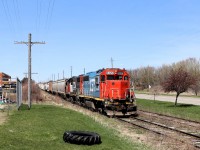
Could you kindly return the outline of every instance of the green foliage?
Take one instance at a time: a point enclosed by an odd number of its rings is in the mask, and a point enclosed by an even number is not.
[[[103,127],[98,123],[89,117],[71,110],[66,109],[58,107],[45,105],[33,105],[30,111],[23,107],[20,111],[16,111],[10,115],[8,120],[5,124],[0,126],[0,150],[6,150],[10,149],[15,150],[32,149],[47,150],[65,150],[63,149],[70,150],[106,150],[134,150],[132,149],[138,150],[145,149],[145,146],[131,142],[116,136],[116,133],[108,128]],[[102,143],[98,145],[89,146],[81,145],[76,145],[63,142],[63,133],[69,130],[77,130],[90,131],[95,132],[100,134],[102,139]]]
[[[200,106],[193,105],[187,104],[179,104],[176,106],[171,102],[165,102],[149,100],[138,99],[137,101],[138,109],[149,111],[150,111],[158,113],[171,115],[187,119],[200,121],[200,116],[199,114]]]

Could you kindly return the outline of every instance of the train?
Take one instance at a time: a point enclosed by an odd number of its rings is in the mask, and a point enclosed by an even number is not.
[[[50,81],[43,83],[38,84],[41,89],[53,94],[57,94],[61,96],[65,99],[78,104],[82,105],[110,116],[131,115],[137,115],[137,110],[136,99],[134,89],[131,85],[130,76],[127,70],[118,68],[105,68],[83,74],[66,79],[63,79],[54,81]]]

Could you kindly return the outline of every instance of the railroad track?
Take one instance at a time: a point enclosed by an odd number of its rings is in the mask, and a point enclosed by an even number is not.
[[[138,117],[134,118],[116,118],[119,120],[138,127],[149,131],[160,135],[165,136],[169,138],[172,138],[183,143],[187,143],[188,144],[197,147],[195,148],[200,148],[200,135],[194,133],[190,133],[176,128],[174,127],[170,127],[163,124],[162,124],[148,120]]]
[[[196,123],[200,125],[200,122],[198,121],[190,120],[178,117],[167,115],[159,113],[151,112],[143,110],[138,110],[138,112],[147,113],[154,115],[163,116],[167,117],[171,119],[175,119],[185,121],[187,121],[191,123]]]

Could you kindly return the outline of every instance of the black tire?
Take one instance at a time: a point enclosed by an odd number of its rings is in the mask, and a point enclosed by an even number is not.
[[[63,140],[66,142],[74,144],[91,145],[98,144],[102,143],[101,142],[101,138],[99,134],[91,132],[81,131],[66,131],[63,136]]]

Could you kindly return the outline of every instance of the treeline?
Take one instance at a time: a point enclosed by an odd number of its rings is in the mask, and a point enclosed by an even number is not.
[[[194,81],[191,83],[186,91],[189,89],[197,95],[200,91],[200,59],[192,58],[188,58],[188,59],[169,65],[161,65],[163,66],[157,68],[150,66],[142,67],[135,69],[129,71],[131,77],[131,81],[133,82],[135,89],[140,90],[148,89],[161,90],[165,91],[164,84],[164,83],[169,82],[170,77],[172,81],[172,74],[174,74],[181,70],[181,72],[185,72],[187,75],[191,76]],[[185,75],[179,73],[174,77],[173,82],[181,78],[180,75],[185,76]],[[183,84],[188,80],[186,77],[185,81],[183,80],[179,83]],[[179,86],[177,85],[170,85],[173,86]]]

